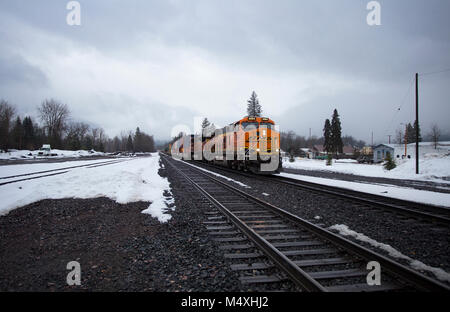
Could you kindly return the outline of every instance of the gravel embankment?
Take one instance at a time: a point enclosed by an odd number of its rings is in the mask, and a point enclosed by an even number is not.
[[[324,227],[329,227],[336,224],[344,224],[354,231],[362,233],[379,242],[390,245],[405,255],[431,266],[438,267],[450,273],[450,229],[437,228],[426,223],[400,221],[398,217],[390,213],[372,211],[356,205],[349,204],[344,200],[331,197],[327,195],[319,195],[287,185],[278,183],[267,184],[255,179],[248,178],[236,173],[231,173],[218,169],[204,166],[205,169],[219,173],[241,182],[252,188],[244,188],[233,182],[222,180],[232,186],[239,188],[264,200],[314,223],[319,224]],[[375,251],[389,256],[386,252],[360,241],[353,240],[356,242],[370,248]],[[393,258],[394,260],[410,265],[406,261]],[[261,194],[266,192],[269,196]],[[314,218],[320,216],[319,220]]]
[[[204,209],[198,202],[198,195],[185,185],[182,180],[167,169],[160,169],[160,175],[168,175],[175,198],[176,209],[171,212],[172,218],[169,222],[162,224],[152,217],[140,212],[148,207],[148,203],[136,203],[121,205],[105,198],[85,199],[44,200],[12,211],[8,215],[0,217],[0,291],[203,291],[230,291],[255,290],[241,285],[236,274],[229,269],[229,264],[209,236],[202,222],[205,218]],[[66,268],[67,263],[74,260],[81,264],[81,286],[67,286],[66,277],[69,272]]]

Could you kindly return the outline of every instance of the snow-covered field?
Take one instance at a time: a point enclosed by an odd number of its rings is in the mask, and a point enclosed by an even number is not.
[[[74,169],[65,174],[8,184],[0,186],[0,215],[6,214],[13,209],[44,199],[78,198],[83,199],[101,197],[107,197],[121,204],[140,201],[146,201],[151,202],[150,207],[142,212],[150,214],[161,222],[165,222],[172,217],[167,212],[175,207],[168,208],[168,205],[173,204],[173,198],[162,195],[166,190],[170,193],[170,188],[168,180],[158,175],[159,163],[159,153],[153,153],[152,157],[138,158],[105,166],[90,168],[83,167]],[[66,166],[68,163],[53,164],[35,164],[0,166],[0,176],[10,176],[11,170],[24,166],[22,172],[33,172],[51,169],[58,165]]]
[[[319,160],[300,158],[295,158],[295,162],[289,162],[288,158],[283,159],[283,168],[287,168],[307,170],[318,170],[366,176],[399,179],[423,180],[443,182],[449,181],[450,177],[450,142],[442,142],[437,150],[428,142],[423,142],[420,147],[419,168],[419,175],[415,175],[415,160],[414,156],[415,150],[415,144],[408,145],[408,154],[411,154],[411,159],[404,160],[395,158],[397,167],[391,171],[385,170],[381,164],[360,164],[353,160],[344,159],[338,160],[333,160],[333,166],[326,166],[326,160]],[[404,153],[404,146],[395,146],[395,155]]]
[[[279,175],[299,180],[344,188],[383,196],[395,198],[434,205],[448,207],[450,207],[450,193],[444,193],[420,190],[397,186],[371,183],[371,184],[345,181],[341,180],[312,177],[303,175],[284,173]]]
[[[6,153],[0,153],[0,159],[7,159],[11,160],[18,159],[33,159],[52,158],[56,158],[79,157],[98,156],[102,156],[107,155],[102,152],[82,150],[72,151],[68,150],[64,150],[52,149],[51,153],[57,154],[57,156],[39,156],[37,150],[33,151],[27,150],[11,150]]]
[[[74,166],[81,166],[83,165],[104,163],[109,161],[113,161],[113,159],[97,159],[95,160],[81,160],[60,162],[46,163],[34,163],[20,164],[8,165],[0,166],[0,179],[5,177],[18,175],[30,173],[39,172],[49,170],[54,170],[61,169]]]

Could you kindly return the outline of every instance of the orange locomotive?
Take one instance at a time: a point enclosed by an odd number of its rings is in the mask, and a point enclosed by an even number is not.
[[[263,117],[244,117],[244,118],[221,129],[216,129],[214,133],[202,135],[188,135],[181,138],[174,143],[174,148],[171,152],[181,154],[183,159],[201,160],[239,170],[248,170],[257,173],[272,174],[280,171],[281,167],[280,146],[280,135],[274,123],[271,119]]]

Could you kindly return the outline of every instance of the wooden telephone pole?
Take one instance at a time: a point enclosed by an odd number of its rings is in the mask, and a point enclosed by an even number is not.
[[[419,109],[418,86],[418,73],[416,73],[416,126],[415,124],[416,128],[416,174],[419,174]]]

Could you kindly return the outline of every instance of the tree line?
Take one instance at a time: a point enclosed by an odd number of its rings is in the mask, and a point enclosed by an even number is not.
[[[404,131],[402,130],[397,130],[396,137],[396,139],[397,143],[401,144],[405,143],[405,141],[408,143],[416,143],[416,128],[418,127],[419,132],[419,142],[422,142],[421,130],[419,125],[417,127],[417,122],[412,123],[414,124],[408,123],[406,125]]]
[[[154,152],[155,148],[154,137],[142,131],[137,127],[135,133],[122,131],[120,135],[113,138],[109,138],[101,127],[92,127],[87,123],[71,120],[70,111],[67,105],[53,99],[46,99],[37,108],[39,123],[30,116],[22,117],[16,114],[16,108],[5,100],[0,101],[0,149],[4,151],[11,149],[18,149],[35,150],[40,148],[44,144],[50,144],[52,148],[56,149],[73,150],[94,150],[104,152],[117,152],[121,151],[136,152]]]

